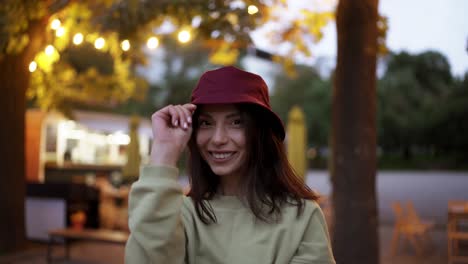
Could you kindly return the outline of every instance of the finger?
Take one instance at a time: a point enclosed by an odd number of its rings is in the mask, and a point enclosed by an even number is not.
[[[171,122],[172,126],[177,127],[180,125],[179,119],[180,121],[180,116],[179,111],[178,111],[176,106],[171,106],[168,110],[170,114],[171,118]]]
[[[196,105],[189,103],[185,104],[182,106],[187,109],[191,112],[193,113],[196,109],[197,107]]]
[[[157,118],[161,118],[172,125],[176,127],[180,125],[181,125],[182,127],[184,122],[191,123],[191,116],[195,110],[196,109],[196,105],[192,104],[189,103],[181,106],[179,105],[173,106],[175,105],[168,105],[165,107],[159,110],[152,115],[152,119]],[[180,110],[179,107],[183,107]]]
[[[194,113],[197,107],[196,105],[192,104],[188,103],[190,104],[185,104],[184,103],[183,108],[189,112],[189,115],[187,119],[188,123],[191,124],[192,122],[192,116]]]
[[[187,119],[188,115],[185,111],[185,109],[180,105],[175,106],[175,108],[177,111],[179,115],[179,119],[180,127],[182,127],[184,130],[188,128],[188,124]]]
[[[192,114],[190,110],[186,108],[183,104],[181,107],[180,105],[180,108],[184,114],[184,122],[186,122],[188,127],[191,124],[192,120],[191,115],[192,117]]]
[[[153,112],[152,119],[152,120],[156,118],[160,118],[168,122],[171,122],[171,115],[169,110],[172,106],[173,105],[169,105],[165,107],[160,109],[154,113]]]
[[[184,114],[182,110],[180,109],[180,105],[175,105],[173,108],[176,113],[177,113],[176,116],[177,117],[176,122],[177,123],[179,127],[184,128],[183,125],[185,122],[184,118]]]

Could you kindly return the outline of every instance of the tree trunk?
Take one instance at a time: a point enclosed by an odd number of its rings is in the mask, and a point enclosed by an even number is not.
[[[10,252],[24,248],[26,243],[24,219],[25,187],[25,119],[26,99],[25,101],[26,90],[29,84],[29,75],[28,66],[36,53],[42,46],[45,35],[44,31],[46,27],[47,17],[38,21],[31,22],[28,32],[31,41],[28,45],[21,53],[14,55],[6,54],[0,61],[0,81],[2,89],[0,99],[0,123],[3,127],[0,131],[0,168],[2,168],[0,190],[0,211],[2,216],[0,218],[0,254]]]
[[[333,190],[334,220],[332,242],[337,263],[345,263],[374,264],[379,263],[378,219],[375,183],[376,175],[376,68],[377,34],[378,0],[340,0],[338,5],[337,16],[338,54],[332,104],[332,153],[331,170]]]

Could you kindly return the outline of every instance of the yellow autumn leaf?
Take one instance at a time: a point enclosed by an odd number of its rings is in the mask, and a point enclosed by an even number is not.
[[[294,60],[292,59],[293,55],[292,53],[287,56],[282,56],[274,55],[272,59],[273,61],[282,65],[283,69],[288,77],[291,78],[296,78],[298,74],[297,73]]]
[[[54,49],[53,49],[52,53],[48,55],[43,51],[42,51],[36,55],[35,60],[39,68],[43,71],[47,73],[51,72],[53,67],[53,64],[59,60],[60,56],[58,52]]]
[[[226,19],[233,25],[237,25],[238,23],[238,16],[236,14],[232,13],[229,13],[226,15]]]
[[[235,64],[239,55],[239,51],[236,49],[231,47],[231,45],[227,43],[223,43],[220,47],[211,54],[209,60],[212,64],[221,65],[230,65]]]
[[[311,57],[311,52],[303,40],[302,39],[296,42],[296,49],[307,57]]]

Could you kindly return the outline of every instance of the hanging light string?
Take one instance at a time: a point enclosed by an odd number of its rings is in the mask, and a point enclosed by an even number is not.
[[[102,36],[100,36],[96,33],[84,34],[80,32],[75,32],[71,38],[71,42],[75,45],[78,46],[86,42],[92,43],[97,50],[104,50],[108,44],[107,40]],[[67,36],[67,29],[58,18],[54,18],[50,23],[50,27],[56,38],[63,38]],[[177,32],[177,39],[181,44],[185,44],[189,42],[194,38],[192,33],[193,27],[184,27]],[[51,44],[48,44],[44,50],[44,54],[49,58],[50,64],[58,60],[60,56],[58,49]],[[153,35],[148,37],[146,43],[146,47],[150,50],[154,50],[158,48],[160,44],[160,40],[157,36]],[[35,59],[28,66],[30,73],[34,72],[40,67],[40,63],[37,62],[38,57],[44,58],[42,55],[38,54]],[[123,52],[129,51],[132,47],[130,40],[125,39],[120,42],[120,47]],[[259,12],[258,8],[254,5],[249,5],[246,10],[250,16]]]

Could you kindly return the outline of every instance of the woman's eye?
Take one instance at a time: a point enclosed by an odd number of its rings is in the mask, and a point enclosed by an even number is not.
[[[236,119],[232,121],[232,124],[238,126],[239,126],[243,124],[243,121],[240,119]]]
[[[199,126],[202,127],[206,127],[210,125],[210,122],[209,122],[205,120],[200,120],[199,122]]]

